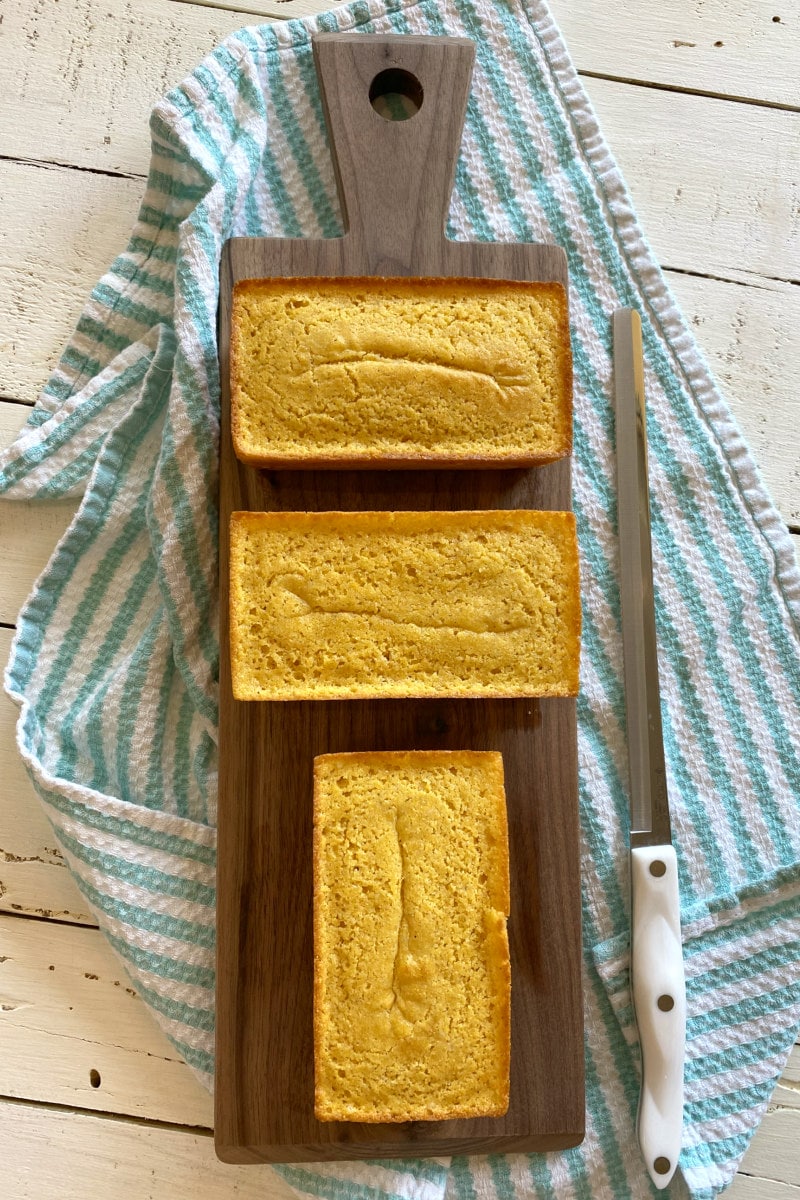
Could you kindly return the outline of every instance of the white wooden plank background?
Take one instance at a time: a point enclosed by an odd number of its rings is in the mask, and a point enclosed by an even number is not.
[[[211,1132],[200,1130],[188,1132],[146,1122],[135,1122],[74,1110],[11,1102],[4,1105],[0,1130],[0,1147],[3,1153],[2,1180],[8,1200],[213,1200],[297,1200],[297,1194],[268,1167],[234,1167],[221,1164],[214,1156]]]
[[[769,0],[679,0],[660,6],[627,0],[553,0],[553,8],[630,189],[647,236],[727,396],[788,528],[800,535],[800,468],[794,435],[800,380],[800,9]],[[23,1200],[168,1197],[288,1197],[290,1192],[268,1168],[233,1168],[216,1163],[210,1141],[210,1100],[155,1025],[102,936],[66,868],[13,745],[14,706],[3,696],[0,707],[0,1196]],[[88,290],[123,244],[136,211],[148,162],[147,116],[151,105],[220,39],[241,24],[322,10],[326,0],[57,0],[0,0],[0,403],[0,445],[11,441],[66,340]],[[796,1050],[730,1195],[737,1200],[800,1200],[800,1059]],[[0,661],[6,661],[18,609],[71,517],[73,504],[0,505]]]

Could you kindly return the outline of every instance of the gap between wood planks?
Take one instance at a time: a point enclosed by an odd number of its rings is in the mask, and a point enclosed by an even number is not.
[[[725,1193],[726,1200],[796,1200],[800,1195],[800,1188],[794,1185],[776,1181],[744,1171],[740,1170],[735,1177],[729,1191]]]
[[[589,78],[657,90],[752,106],[796,113],[800,112],[800,104],[793,104],[720,92],[692,87],[644,80],[636,77],[631,77],[579,69],[577,72],[580,78]],[[196,3],[198,0],[171,0],[171,2],[186,3]]]
[[[105,178],[147,181],[147,175],[78,165],[62,159],[40,159],[0,154],[0,163],[5,162],[27,166],[43,170],[69,170]],[[764,288],[764,281],[800,286],[800,279],[790,276],[784,276],[766,273],[744,272],[749,278],[743,279],[676,266],[665,261],[660,263],[662,271],[669,271],[678,274],[746,287]],[[619,79],[611,76],[585,73],[590,78],[644,87],[659,91],[669,91],[706,98],[714,98],[711,93],[677,88],[666,88],[661,85],[644,83],[640,81]],[[800,109],[778,104],[760,104],[760,107],[767,107],[800,113]],[[28,403],[12,396],[0,395],[0,402]],[[196,0],[169,0],[176,3],[194,3]],[[746,100],[735,100],[744,103],[760,103]]]
[[[727,276],[672,265],[665,261],[660,264],[662,271],[695,278],[713,280],[717,282],[749,288],[760,288],[764,290],[770,290],[762,281],[782,283],[792,286],[800,286],[800,279],[746,271],[740,272],[748,278],[736,278],[735,273]]]
[[[132,1125],[153,1128],[209,1138],[213,1137],[213,1128],[208,1126],[183,1124],[129,1114],[117,1113],[108,1110],[12,1096],[0,1093],[0,1104],[7,1104],[19,1107],[31,1107],[56,1113],[75,1114]]]
[[[168,0],[168,2],[184,4],[189,7],[210,8],[216,10],[235,13],[240,13],[245,16],[256,16],[262,24],[293,19],[292,15],[288,13],[285,17],[274,14],[266,14],[262,11],[250,9],[236,4],[228,4],[214,0]],[[315,15],[314,11],[295,14],[298,19]],[[345,0],[341,0],[338,5],[335,1],[326,7],[332,8],[343,6]],[[272,0],[276,4],[291,3],[294,0]]]
[[[0,154],[0,163],[7,162],[14,164],[20,164],[43,170],[66,169],[111,178],[117,178],[146,181],[148,175],[144,174],[117,171],[77,164],[69,161],[55,158],[49,159],[39,159],[27,156],[11,155]]]
[[[577,73],[580,78],[588,78],[707,98],[790,112],[800,112],[800,104],[792,103],[706,89],[643,79],[638,77],[578,68]],[[168,0],[169,3],[177,3],[192,7],[203,7],[226,12],[239,13],[246,17],[255,17],[261,22],[280,22],[295,18],[299,19],[316,15],[316,11],[302,12],[287,11],[285,15],[279,12],[266,12],[262,9],[252,9],[245,4],[227,3],[222,0]],[[296,0],[273,0],[274,4],[293,4]],[[338,7],[342,5],[326,5],[326,7]]]
[[[32,1115],[47,1114],[56,1119],[60,1117],[111,1123],[111,1128],[126,1129],[139,1129],[158,1136],[172,1134],[177,1136],[203,1139],[204,1144],[209,1144],[214,1132],[205,1126],[189,1126],[137,1117],[132,1117],[40,1101],[33,1101],[10,1097],[6,1098],[0,1097],[0,1105],[8,1105],[8,1111],[27,1112]],[[740,1170],[735,1179],[731,1193],[732,1200],[791,1200],[800,1194],[800,1189],[793,1184],[747,1170]],[[264,1171],[256,1173],[253,1182],[261,1188],[264,1175]],[[227,1170],[220,1164],[216,1164],[222,1171]]]
[[[10,918],[40,922],[45,922],[49,925],[59,925],[77,928],[82,930],[89,929],[99,929],[99,925],[73,920],[55,915],[45,908],[40,911],[17,908],[13,906],[0,910],[0,916]],[[37,861],[32,859],[22,861]]]
[[[31,401],[18,397],[14,397],[6,395],[0,394],[0,404],[8,403],[31,409],[35,406]],[[0,624],[4,624],[1,621]]]
[[[14,1096],[0,1093],[0,1104],[8,1104],[21,1107],[34,1106],[38,1109],[56,1113],[76,1114],[133,1125],[195,1135],[209,1138],[213,1136],[212,1126],[184,1124],[130,1114],[121,1113],[103,1109]],[[797,1112],[796,1107],[779,1104],[769,1109],[767,1116],[779,1112]],[[749,1178],[768,1180],[767,1178],[741,1169],[738,1173]],[[782,1079],[779,1084],[780,1087],[792,1086]]]
[[[660,265],[662,270],[701,279],[709,279],[717,282],[734,284],[738,286],[760,288],[766,291],[765,282],[783,283],[792,286],[800,286],[800,280],[790,275],[784,276],[762,272],[744,271],[746,279],[736,278],[734,274],[726,275],[676,266],[664,260]],[[76,165],[66,160],[10,156],[0,154],[0,163],[6,162],[44,170],[69,170],[105,178],[147,181],[148,175]],[[671,90],[685,94],[707,97],[709,93],[691,92],[681,89],[665,89],[657,85],[635,83],[635,86],[650,87],[654,90]],[[29,402],[7,395],[0,395],[0,402],[23,403]],[[634,81],[617,80],[610,76],[592,75],[593,78],[625,83]],[[193,3],[195,0],[170,0],[177,3]],[[775,108],[786,108],[786,106],[770,105]]]

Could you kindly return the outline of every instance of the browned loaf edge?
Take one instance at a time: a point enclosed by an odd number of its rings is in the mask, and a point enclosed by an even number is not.
[[[235,318],[237,296],[256,289],[261,280],[257,278],[241,279],[234,285],[230,343],[230,368],[231,426],[234,451],[241,462],[261,469],[286,469],[311,468],[320,470],[447,469],[507,469],[546,465],[570,455],[572,451],[573,429],[572,415],[573,373],[566,287],[554,280],[480,279],[480,287],[488,293],[511,286],[523,292],[557,293],[564,299],[560,309],[558,335],[566,350],[561,360],[562,372],[557,386],[567,408],[565,437],[557,452],[474,454],[451,455],[421,446],[406,453],[372,453],[367,450],[356,455],[296,451],[290,454],[272,452],[254,453],[246,444],[242,436],[240,420],[241,370],[240,330]],[[282,282],[288,287],[308,285],[312,283],[340,285],[344,289],[407,281],[407,277],[368,276],[358,277],[290,277],[270,277],[270,282]],[[462,279],[456,277],[432,276],[415,279],[414,283],[422,292],[427,284],[476,285],[476,278]]]
[[[494,791],[495,808],[494,823],[501,849],[499,904],[505,917],[494,931],[493,953],[487,965],[495,981],[496,994],[505,998],[499,1010],[499,1023],[503,1040],[503,1056],[498,1063],[498,1077],[503,1080],[503,1090],[496,1104],[483,1107],[463,1105],[446,1108],[430,1106],[410,1112],[397,1105],[358,1114],[357,1122],[367,1124],[501,1117],[507,1113],[509,1105],[511,1047],[510,1003],[512,982],[507,920],[511,906],[508,818],[504,784],[502,755],[494,751],[459,750],[453,751],[433,750],[405,751],[363,751],[318,755],[314,761],[313,817],[314,981],[314,1004],[313,1013],[315,1065],[318,1059],[323,1033],[321,976],[318,967],[322,955],[320,914],[321,902],[320,884],[322,850],[320,773],[326,763],[380,765],[385,763],[387,767],[403,763],[438,765],[444,763],[461,766],[493,760],[493,765],[499,765],[499,785]],[[318,1080],[315,1084],[315,1115],[320,1121],[348,1120],[341,1116],[324,1116],[321,1110]]]
[[[230,534],[232,551],[240,542],[248,528],[287,529],[304,526],[321,530],[343,524],[354,533],[378,524],[380,533],[417,527],[420,533],[438,530],[480,528],[483,523],[488,530],[505,521],[524,530],[526,526],[535,531],[550,524],[562,527],[569,534],[568,555],[562,563],[563,581],[574,603],[562,616],[564,631],[563,672],[542,683],[515,681],[515,685],[504,675],[498,676],[496,685],[473,677],[458,683],[424,686],[410,676],[399,682],[384,682],[372,675],[368,684],[354,674],[334,686],[317,683],[313,678],[307,687],[281,685],[273,680],[273,688],[250,690],[244,680],[241,665],[247,661],[246,637],[236,609],[238,587],[230,587],[230,648],[234,693],[238,700],[253,702],[307,700],[405,698],[409,699],[462,698],[508,698],[518,696],[570,696],[577,695],[580,651],[580,628],[579,573],[575,517],[571,511],[561,512],[511,509],[507,510],[470,510],[451,512],[374,512],[270,513],[236,512],[231,514]],[[465,563],[465,585],[469,583]]]

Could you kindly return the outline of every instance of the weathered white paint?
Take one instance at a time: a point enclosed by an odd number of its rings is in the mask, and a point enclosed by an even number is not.
[[[96,929],[0,915],[0,1096],[62,1104],[185,1125],[211,1127],[213,1123],[212,1099],[159,1029],[103,935]]]
[[[586,86],[611,146],[625,173],[644,227],[663,265],[715,274],[758,273],[781,279],[800,279],[800,113],[627,85],[602,79],[586,79]],[[5,154],[111,171],[146,174],[148,158],[147,118],[151,104],[172,84],[178,81],[217,39],[239,23],[236,14],[160,0],[144,0],[132,22],[122,0],[65,0],[47,7],[47,20],[41,29],[43,0],[34,5],[13,5],[4,26],[6,52],[0,71],[14,71],[4,90],[13,100],[4,125]],[[589,26],[584,15],[579,18],[594,36],[598,26],[609,27],[608,15]],[[197,11],[222,22],[212,30],[204,19],[197,27]]]
[[[643,229],[662,266],[692,271],[759,284],[753,275],[800,282],[800,113],[627,85],[603,80],[584,81],[608,143],[624,174]]]
[[[246,22],[241,14],[160,0],[13,0],[3,6],[3,54],[0,58],[0,93],[3,97],[3,155],[13,158],[42,160],[113,172],[146,174],[149,152],[148,119],[151,106],[177,83],[224,37]]]
[[[800,287],[765,280],[758,286],[748,286],[675,272],[666,272],[668,282],[737,421],[775,503],[787,524],[800,527],[800,463],[795,436],[800,394]]]
[[[739,1172],[728,1191],[724,1193],[726,1200],[800,1200],[800,1187],[789,1184],[782,1184],[770,1179]],[[756,1141],[768,1140],[769,1135],[769,1119],[765,1119],[756,1136]]]
[[[586,79],[586,85],[610,145],[624,172],[646,234],[664,266],[738,278],[755,274],[800,281],[800,113],[643,88],[602,79]],[[145,175],[149,157],[148,112],[163,90],[163,79],[148,92],[148,77],[128,52],[116,60],[107,44],[110,29],[122,19],[100,19],[100,13],[120,5],[122,0],[76,0],[53,7],[55,20],[43,24],[36,43],[36,55],[50,54],[36,65],[36,79],[46,79],[41,104],[24,80],[19,86],[20,107],[6,126],[7,155]],[[58,24],[72,6],[89,27],[79,75],[59,102],[58,122],[49,117],[54,82],[66,68],[65,32]],[[154,0],[148,0],[142,19],[131,27],[141,39],[152,37],[149,62],[162,62],[175,48],[174,32],[168,22],[150,27],[147,13]],[[47,193],[55,180],[39,177],[27,193],[34,200],[41,187],[45,195],[37,206],[54,220]],[[17,49],[25,61],[22,33],[12,21],[20,6],[11,8],[10,55]],[[12,200],[6,201],[13,223],[1,222],[12,248],[20,235]],[[98,106],[110,131],[88,149],[98,130]],[[99,216],[90,209],[85,220],[86,231],[93,231]],[[189,4],[168,4],[169,12],[193,11]],[[181,67],[181,77],[200,55],[199,48]],[[97,96],[111,89],[106,104]]]
[[[0,561],[3,565],[2,578],[0,582],[0,623],[14,624],[19,610],[29,594],[34,582],[47,563],[58,540],[65,531],[75,512],[75,501],[43,502],[18,501],[0,503]],[[0,402],[0,445],[6,447],[27,418],[27,409],[24,405]]]
[[[32,403],[59,357],[92,287],[125,245],[144,191],[143,179],[122,179],[59,167],[0,161],[0,395]]]
[[[0,259],[0,394],[32,403],[71,332],[89,290],[126,242],[141,197],[142,183],[56,167],[43,168],[29,164],[0,163],[0,231],[5,228],[8,248],[5,265]],[[800,392],[800,288],[756,275],[743,248],[740,275],[753,283],[720,281],[680,271],[667,271],[668,280],[693,325],[700,346],[713,368],[750,444],[776,502],[788,523],[800,523],[800,470],[789,433],[796,418],[797,397]],[[704,202],[687,203],[679,226],[663,222],[664,196],[656,189],[640,198],[639,209],[644,228],[657,230],[664,244],[663,261],[671,261],[674,252],[684,263],[696,260],[678,253],[681,231],[703,226]],[[731,239],[746,248],[749,226],[743,215],[744,199],[738,209],[732,201],[724,246]],[[719,248],[707,251],[708,260],[720,253]]]
[[[730,402],[785,519],[800,524],[800,474],[791,450],[800,380],[800,294],[787,280],[800,280],[800,131],[798,113],[630,86],[627,80],[798,107],[796,76],[800,24],[772,0],[685,0],[658,8],[625,0],[610,8],[598,0],[552,0],[579,70],[611,78],[585,80],[607,136],[626,176],[643,226]],[[0,709],[0,891],[0,907],[19,915],[0,916],[0,1093],[24,1099],[3,1104],[0,1132],[3,1193],[25,1200],[165,1196],[288,1198],[291,1193],[268,1168],[232,1168],[216,1163],[209,1137],[155,1123],[208,1125],[210,1102],[153,1023],[100,934],[92,928],[19,918],[28,912],[90,922],[11,743],[15,709],[4,697]],[[324,0],[211,0],[211,6],[163,0],[6,0],[3,10],[0,92],[5,99],[0,168],[0,396],[32,402],[67,337],[90,287],[124,243],[138,205],[148,161],[147,117],[151,104],[222,37],[260,12],[283,18],[328,7]],[[799,1058],[796,1051],[730,1195],[733,1200],[800,1200]],[[0,506],[0,622],[10,622],[73,512],[69,505]],[[19,406],[1,403],[0,445],[6,445],[27,414]],[[67,1109],[101,1109],[146,1120],[107,1119]],[[0,629],[0,659],[6,660],[11,632]],[[28,1100],[68,1106],[62,1113]],[[90,1069],[100,1074],[100,1087],[91,1088]]]
[[[14,732],[18,714],[17,706],[3,693],[0,700],[0,912],[39,916],[93,925],[94,921],[60,853],[49,822],[24,768],[16,746]],[[0,628],[0,668],[4,668],[10,654],[12,630]]]
[[[800,1110],[796,1107],[784,1107],[780,1105],[780,1096],[786,1089],[778,1085],[768,1112],[743,1161],[742,1168],[747,1173],[781,1183],[797,1185],[800,1178],[798,1167],[798,1142],[800,1138]],[[764,1193],[772,1197],[776,1193]]]
[[[729,97],[742,97],[798,107],[797,75],[794,66],[800,58],[800,28],[794,4],[762,0],[703,0],[699,3],[643,4],[634,0],[619,0],[611,13],[605,0],[586,0],[578,5],[569,0],[551,0],[550,6],[579,70],[626,80],[648,82]],[[210,8],[237,10],[242,24],[269,17],[284,19],[332,7],[324,0],[194,0]],[[169,0],[176,7],[186,0]]]
[[[232,1200],[297,1200],[297,1194],[269,1166],[228,1167],[215,1159],[211,1136],[143,1123],[135,1123],[73,1111],[51,1111],[33,1104],[4,1104],[0,1126],[0,1155],[4,1196],[14,1200]]]
[[[619,0],[612,12],[603,0],[586,0],[578,5],[569,0],[549,0],[579,71],[591,71],[625,80],[639,80],[730,97],[744,97],[797,107],[799,101],[796,66],[800,53],[800,28],[794,4],[771,0],[687,0],[665,4],[644,4],[639,0]]]

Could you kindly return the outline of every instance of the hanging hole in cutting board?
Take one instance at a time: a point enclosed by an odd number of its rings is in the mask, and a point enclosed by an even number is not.
[[[390,121],[403,121],[412,118],[422,108],[423,98],[423,90],[419,80],[411,73],[399,68],[390,68],[381,72],[373,79],[369,92],[370,103],[375,111],[383,118]]]

